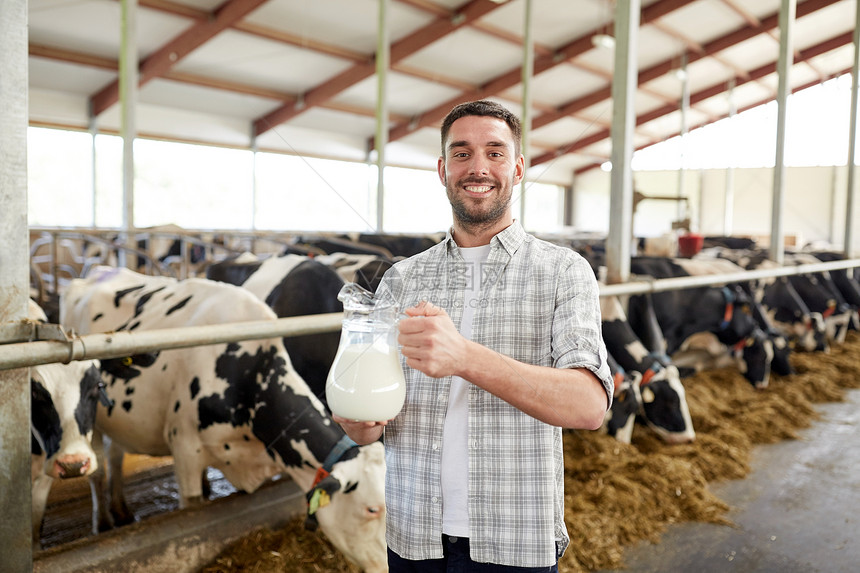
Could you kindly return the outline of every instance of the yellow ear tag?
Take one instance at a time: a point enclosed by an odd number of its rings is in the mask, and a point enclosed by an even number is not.
[[[308,515],[313,515],[321,508],[327,506],[330,502],[330,496],[324,489],[316,489],[312,495],[309,504]]]

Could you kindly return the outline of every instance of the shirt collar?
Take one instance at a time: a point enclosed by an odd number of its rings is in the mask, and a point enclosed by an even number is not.
[[[516,252],[526,239],[527,234],[518,220],[514,220],[512,224],[493,237],[490,244],[496,249],[495,245],[500,245],[510,257]],[[459,248],[453,238],[453,226],[447,232],[444,241],[449,253]]]

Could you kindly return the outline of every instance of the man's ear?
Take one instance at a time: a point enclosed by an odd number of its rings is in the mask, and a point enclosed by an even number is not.
[[[445,162],[444,157],[440,156],[437,163],[437,169],[440,180],[443,185],[447,185],[446,178],[445,166]]]
[[[515,167],[515,179],[514,184],[519,184],[522,180],[524,176],[525,172],[525,161],[524,157],[521,153],[517,160]]]

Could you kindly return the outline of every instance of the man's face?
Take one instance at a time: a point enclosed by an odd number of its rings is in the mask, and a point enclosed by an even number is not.
[[[451,126],[445,146],[445,156],[439,158],[438,169],[441,182],[445,185],[455,218],[465,225],[482,226],[490,224],[509,214],[513,187],[521,181],[524,173],[524,158],[516,152],[512,134],[507,124],[502,119],[480,116],[466,116],[455,121]]]

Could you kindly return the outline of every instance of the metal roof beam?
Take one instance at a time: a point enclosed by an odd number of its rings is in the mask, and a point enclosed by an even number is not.
[[[740,113],[771,102],[774,98],[770,97],[749,104],[739,108],[734,113]],[[796,93],[822,83],[820,80],[814,80],[792,88],[791,92]],[[679,133],[672,133],[669,137],[652,140],[650,143],[637,147],[637,150],[644,149],[662,142],[671,137],[679,135]],[[600,162],[587,165],[575,169],[575,176],[591,170],[600,166]],[[846,68],[830,75],[830,79],[836,77],[852,72],[852,68]],[[693,126],[689,129],[695,129],[707,125],[711,121],[706,121]],[[718,95],[725,89],[722,89],[711,95]],[[717,119],[723,119],[730,116],[727,114]],[[591,142],[594,143],[602,140],[599,139]]]
[[[794,63],[801,63],[841,47],[853,43],[853,32],[849,31],[803,50],[799,51]],[[534,158],[531,164],[536,165],[553,159],[561,155],[582,149],[587,146],[602,141],[610,136],[609,130],[601,130],[568,145]],[[746,78],[734,78],[736,87],[752,81],[757,81],[766,76],[775,73],[777,68],[777,62],[772,62],[750,71]],[[698,103],[727,91],[728,83],[724,81],[691,94],[690,99],[691,104]],[[668,104],[637,116],[636,125],[639,126],[679,110],[678,105]],[[804,88],[820,83],[818,80],[804,86]]]
[[[704,52],[688,52],[688,64],[717,53],[736,44],[754,37],[778,26],[778,12],[762,20],[760,26],[746,26],[712,41],[704,45]],[[603,101],[611,98],[611,85],[560,106],[556,112],[539,116],[534,119],[533,129],[537,129]],[[646,83],[668,73],[677,66],[676,61],[673,57],[639,72],[638,85]],[[809,0],[797,6],[797,18],[803,17],[835,3],[840,0]],[[541,161],[547,161],[581,147],[579,141],[561,146],[553,153],[534,158],[533,165],[537,165]],[[604,138],[610,137],[607,131]],[[745,83],[750,78],[743,78]]]
[[[389,132],[389,142],[398,140],[421,128],[435,125],[448,113],[453,106],[465,100],[485,98],[497,94],[518,84],[521,80],[521,68],[519,66],[491,80],[482,86],[451,99],[422,114],[411,121],[396,126]],[[601,29],[596,29],[556,50],[551,55],[542,55],[534,60],[534,76],[593,49],[591,37]],[[696,0],[662,0],[642,9],[640,21],[644,24],[653,21]],[[608,94],[602,99],[608,99]],[[532,129],[538,129],[536,124]]]
[[[283,105],[254,121],[254,134],[259,135],[291,119],[310,108],[327,101],[346,89],[373,75],[375,71],[374,61],[361,64],[357,64],[344,72],[310,90],[304,94],[302,106],[290,103]],[[452,32],[468,22],[481,17],[502,6],[490,0],[472,0],[452,17],[439,17],[431,23],[393,44],[390,49],[390,61],[392,65],[415,53],[428,45]]]
[[[252,85],[184,72],[170,70],[163,75],[162,79],[235,93],[279,101],[291,101],[298,99],[296,95]],[[29,47],[29,55],[46,59],[64,62],[117,72],[118,68],[118,60],[85,54],[79,52],[31,43]],[[375,109],[333,102],[329,102],[320,106],[326,109],[348,113],[373,119],[376,115]],[[390,114],[395,121],[405,121],[409,118],[401,114]],[[443,84],[445,80],[436,80]]]
[[[269,0],[228,0],[214,11],[209,19],[199,20],[188,29],[143,60],[139,67],[139,86],[143,86],[153,79],[162,76],[178,62],[212,38]],[[99,115],[119,101],[119,78],[109,84],[90,98],[92,116]]]
[[[778,26],[778,11],[762,21],[759,26],[746,26],[705,44],[703,52],[692,52],[688,54],[688,64],[718,53],[741,42],[752,38]],[[534,129],[538,128],[611,97],[611,88],[608,86],[563,105],[554,113],[541,116],[535,118]],[[677,65],[675,58],[671,58],[641,71],[638,78],[639,86],[672,71]],[[799,18],[835,3],[840,0],[809,0],[797,6],[797,17]]]

